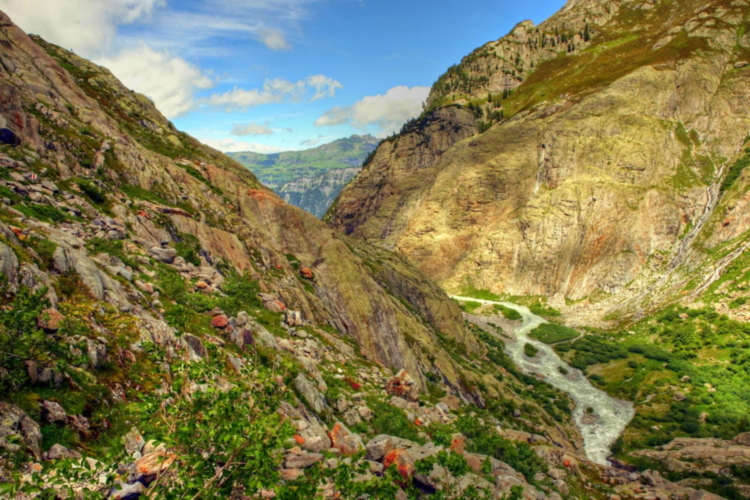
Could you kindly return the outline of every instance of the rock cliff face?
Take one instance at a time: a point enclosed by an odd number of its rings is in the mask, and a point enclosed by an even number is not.
[[[175,129],[154,107],[149,100],[128,90],[108,71],[40,39],[32,40],[3,15],[0,85],[0,108],[8,138],[8,152],[26,165],[39,166],[39,178],[49,178],[105,201],[100,208],[127,230],[126,235],[146,249],[181,240],[179,234],[195,235],[203,264],[233,268],[259,282],[262,291],[274,294],[290,308],[301,311],[303,320],[322,325],[328,324],[355,340],[372,361],[399,369],[406,368],[424,385],[422,371],[432,365],[429,359],[445,359],[443,365],[456,388],[461,385],[456,367],[441,354],[431,317],[441,317],[440,333],[478,349],[478,344],[464,328],[459,308],[438,289],[430,285],[424,290],[401,288],[386,290],[359,257],[352,253],[346,241],[309,214],[287,204],[261,185],[247,169]],[[93,217],[97,209],[79,209],[44,194],[33,199],[38,212],[58,208]],[[96,294],[124,306],[128,299],[116,280],[107,295],[99,284]],[[293,264],[309,267],[316,278],[312,288],[300,282]],[[401,302],[413,300],[400,292],[413,293],[423,306],[410,312]],[[157,210],[169,215],[156,221],[144,207],[150,204],[163,207]],[[50,230],[52,239],[59,245],[69,245],[59,231]],[[16,165],[12,157],[3,155],[4,169]],[[398,267],[409,275],[419,272],[400,262]],[[406,338],[419,340],[409,346]]]
[[[750,129],[750,36],[747,31],[750,8],[747,1],[583,1],[573,2],[537,28],[528,22],[519,24],[508,36],[479,49],[435,83],[424,120],[445,117],[442,127],[407,132],[379,148],[374,158],[342,193],[326,219],[331,226],[357,238],[398,251],[449,290],[476,287],[499,293],[554,296],[558,305],[578,301],[577,308],[591,314],[594,302],[600,317],[630,296],[630,311],[647,297],[664,296],[687,282],[692,271],[715,262],[706,250],[726,243],[749,229],[740,213],[744,201],[730,202],[745,185],[744,177],[730,190],[719,187],[743,152]],[[716,207],[733,212],[727,219],[715,213]],[[474,116],[478,127],[460,127]],[[418,169],[405,163],[419,157]],[[429,149],[424,145],[441,143],[444,147]]]

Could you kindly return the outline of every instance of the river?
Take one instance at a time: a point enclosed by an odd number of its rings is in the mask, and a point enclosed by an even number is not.
[[[576,404],[573,414],[574,421],[579,429],[584,441],[584,451],[589,459],[600,464],[607,465],[611,447],[624,430],[635,414],[633,403],[613,398],[601,390],[593,386],[581,371],[570,366],[560,358],[551,346],[531,338],[527,335],[546,320],[532,313],[527,307],[510,303],[489,301],[465,297],[455,296],[451,298],[463,301],[471,301],[487,304],[499,304],[518,311],[522,316],[522,323],[514,328],[515,341],[505,341],[507,353],[524,373],[541,375],[544,380],[570,396]],[[528,342],[540,351],[535,357],[530,358],[524,354],[524,346]],[[564,368],[568,374],[561,373],[559,367]]]

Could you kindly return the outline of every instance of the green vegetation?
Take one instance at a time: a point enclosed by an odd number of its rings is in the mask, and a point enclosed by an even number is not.
[[[524,352],[526,356],[531,357],[535,357],[539,354],[539,349],[532,344],[528,343],[524,344]]]
[[[745,150],[745,155],[735,162],[729,169],[720,187],[720,192],[723,193],[728,190],[732,186],[742,173],[750,164],[750,148]]]
[[[245,152],[227,154],[252,171],[265,185],[275,189],[295,179],[317,177],[331,170],[343,169],[362,165],[368,155],[374,151],[380,141],[370,136],[352,136],[308,150],[270,154],[266,155],[257,153]]]
[[[474,313],[478,308],[483,307],[481,303],[473,301],[458,301],[459,307],[465,312],[470,314],[474,314]]]
[[[65,213],[55,207],[47,205],[16,205],[14,208],[28,217],[34,219],[42,220],[42,221],[59,223],[68,221],[69,219]]]
[[[493,307],[495,311],[501,313],[506,319],[514,321],[522,319],[522,315],[517,311],[508,307],[496,303]]]
[[[573,367],[585,371],[587,367],[600,363],[605,363],[615,359],[622,359],[627,358],[627,351],[622,346],[610,342],[600,336],[592,335],[587,335],[571,343],[555,344],[555,350],[562,354],[573,351],[573,355],[569,360],[569,364]]]
[[[529,333],[530,337],[548,344],[553,344],[571,340],[576,338],[580,335],[576,330],[560,325],[552,323],[543,323]]]

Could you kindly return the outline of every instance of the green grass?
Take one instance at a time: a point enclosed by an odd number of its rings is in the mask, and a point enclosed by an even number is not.
[[[508,307],[496,303],[493,307],[495,311],[501,313],[506,319],[514,321],[522,319],[522,315],[517,311]]]
[[[580,335],[579,332],[571,328],[561,325],[550,323],[543,323],[530,332],[529,336],[547,344],[553,344],[571,340],[576,338]]]

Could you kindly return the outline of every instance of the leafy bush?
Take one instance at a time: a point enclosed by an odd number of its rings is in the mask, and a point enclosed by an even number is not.
[[[527,342],[524,346],[524,352],[526,356],[531,357],[536,357],[540,350],[533,345]]]
[[[579,336],[579,333],[575,330],[562,325],[551,323],[543,323],[529,333],[530,337],[541,341],[547,344],[551,344],[571,340]]]
[[[100,188],[90,181],[88,180],[79,180],[77,184],[81,190],[90,200],[96,204],[100,205],[106,203],[107,199],[106,195],[102,192]]]

